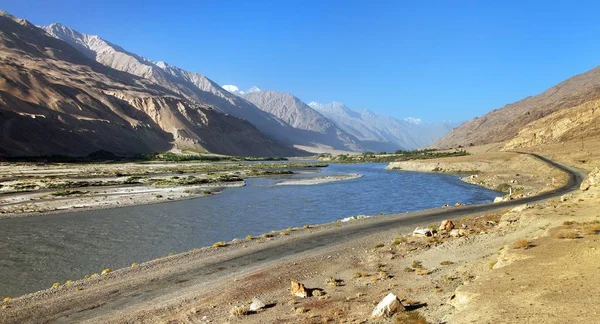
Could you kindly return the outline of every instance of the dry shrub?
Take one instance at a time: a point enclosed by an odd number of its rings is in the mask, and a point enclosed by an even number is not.
[[[248,314],[249,311],[247,307],[245,306],[235,306],[230,310],[230,314],[237,317],[243,316]]]
[[[439,265],[445,266],[454,264],[454,262],[450,261],[443,261],[439,263],[441,264]]]
[[[218,248],[227,246],[227,243],[222,241],[218,241],[220,242],[216,242],[211,246],[214,248]]]
[[[595,235],[600,234],[600,224],[598,224],[594,225],[584,226],[583,231],[585,235]]]
[[[412,311],[410,312],[403,312],[397,313],[396,318],[396,323],[399,324],[428,324],[428,323],[424,317],[417,312],[416,311]]]
[[[511,248],[516,249],[528,249],[534,246],[531,241],[522,239],[514,242],[511,246]]]
[[[374,247],[375,249],[384,247],[384,244],[382,243],[377,243]]]

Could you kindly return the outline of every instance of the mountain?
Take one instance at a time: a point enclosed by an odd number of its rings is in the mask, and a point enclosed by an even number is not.
[[[290,94],[271,91],[262,91],[256,87],[252,87],[249,91],[237,93],[245,93],[242,97],[254,104],[262,110],[271,114],[277,117],[293,127],[301,136],[309,141],[316,147],[325,147],[338,150],[353,151],[359,151],[363,150],[358,140],[341,129],[318,112],[296,97]]]
[[[0,12],[0,132],[0,155],[10,156],[69,155],[84,155],[101,150],[124,154],[167,151],[173,149],[185,149],[235,155],[290,155],[298,151],[272,140],[263,134],[247,121],[220,113],[205,102],[191,101],[179,93],[149,80],[110,68],[90,58],[91,52],[83,53],[80,44],[70,44],[49,35],[43,30],[22,19],[16,18],[5,12]],[[134,66],[120,60],[118,65],[124,68]],[[99,44],[98,39],[88,38],[87,43]],[[150,68],[145,73],[154,73]]]
[[[518,135],[506,143],[505,149],[514,149],[539,145],[591,138],[600,136],[600,100],[592,100],[578,106],[567,109],[561,109],[547,116],[531,122],[519,131]]]
[[[70,44],[87,56],[106,66],[147,79],[190,100],[207,105],[225,113],[247,120],[265,134],[287,145],[314,146],[310,139],[306,138],[302,132],[298,132],[290,125],[275,116],[260,109],[240,96],[246,93],[240,91],[236,86],[226,85],[227,90],[201,74],[187,71],[160,61],[155,62],[136,54],[132,53],[97,36],[80,33],[60,24],[56,23],[42,28],[49,34]],[[247,93],[260,92],[259,88],[251,88]]]
[[[448,122],[442,123],[423,123],[420,119],[412,118],[401,120],[391,117],[379,115],[366,109],[357,111],[349,108],[342,102],[333,102],[329,104],[321,104],[316,102],[312,102],[308,105],[331,120],[343,130],[358,139],[364,146],[373,151],[393,151],[401,149],[414,149],[426,146],[439,138],[448,132],[454,125]]]
[[[517,136],[520,130],[530,123],[558,111],[580,105],[588,101],[600,99],[600,66],[591,70],[568,79],[548,89],[542,93],[492,111],[478,118],[472,120],[455,129],[432,145],[432,147],[441,148],[455,147],[460,145],[465,146],[472,144],[484,144],[507,141]]]

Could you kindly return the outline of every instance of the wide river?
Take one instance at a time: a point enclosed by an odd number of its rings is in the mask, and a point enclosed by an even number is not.
[[[79,279],[88,274],[101,272],[105,268],[117,269],[133,264],[209,245],[217,241],[225,241],[284,228],[335,221],[353,215],[376,215],[380,213],[399,213],[424,209],[460,202],[468,204],[490,203],[499,193],[462,182],[457,175],[416,173],[384,170],[385,164],[368,164],[333,164],[322,170],[319,175],[354,173],[364,174],[363,178],[315,185],[274,186],[282,177],[249,179],[245,187],[225,189],[221,194],[188,200],[158,204],[22,218],[0,220],[0,296],[16,296],[50,287],[55,282]],[[318,175],[301,174],[292,177],[302,177]]]

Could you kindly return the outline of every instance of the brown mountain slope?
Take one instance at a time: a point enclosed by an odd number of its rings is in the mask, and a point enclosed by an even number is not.
[[[600,136],[600,100],[593,100],[585,103],[576,107],[561,110],[533,122],[524,127],[515,138],[506,143],[505,148],[510,149],[534,146],[536,145],[563,142]]]
[[[0,13],[0,155],[45,155],[58,154],[85,155],[98,150],[105,150],[122,154],[166,151],[175,147],[233,155],[292,155],[298,151],[270,140],[246,121],[220,113],[207,106],[191,102],[149,81],[104,66],[88,58],[69,45],[48,35],[43,31],[24,20],[17,19],[5,13]]]
[[[515,137],[522,128],[531,122],[542,118],[562,109],[578,106],[588,101],[600,98],[600,66],[582,74],[572,77],[536,96],[526,98],[518,102],[506,106],[474,119],[462,125],[431,145],[435,148],[444,148],[455,147],[459,145],[466,146],[470,144],[485,144],[505,141]]]

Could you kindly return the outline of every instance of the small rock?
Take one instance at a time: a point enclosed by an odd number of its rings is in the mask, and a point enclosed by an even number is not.
[[[444,231],[448,232],[455,228],[455,227],[454,223],[450,220],[443,220],[439,228],[439,231]]]
[[[322,296],[323,294],[323,292],[322,291],[318,289],[315,289],[310,293],[314,296]]]
[[[306,288],[303,284],[293,280],[291,282],[291,294],[297,297],[304,298],[305,298],[309,297],[308,292]]]
[[[413,236],[425,236],[429,237],[433,235],[433,230],[429,228],[425,228],[421,229],[420,228],[416,228],[413,232]]]
[[[255,312],[262,309],[266,306],[264,302],[262,302],[259,298],[255,297],[249,307],[249,310]]]
[[[463,206],[463,204],[459,202],[458,201],[455,205],[456,207]]]
[[[404,307],[401,303],[397,296],[390,292],[381,302],[379,302],[373,311],[371,316],[375,318],[383,317],[384,316],[389,317],[393,315],[399,311],[405,311]]]

